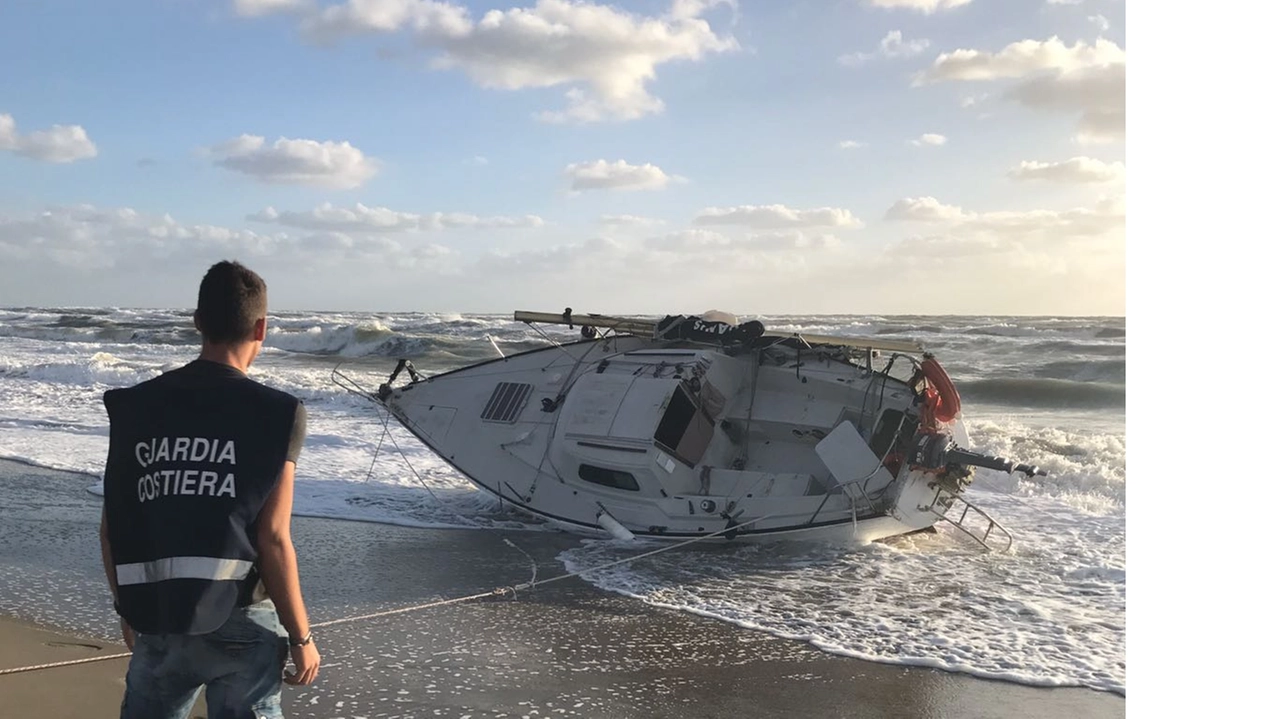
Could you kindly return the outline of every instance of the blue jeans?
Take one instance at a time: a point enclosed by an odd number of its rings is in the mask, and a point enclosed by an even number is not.
[[[126,688],[121,710],[121,719],[187,719],[203,685],[210,719],[282,719],[281,700],[282,673],[288,653],[288,641],[271,600],[234,610],[225,624],[212,633],[203,635],[137,635],[126,678]]]

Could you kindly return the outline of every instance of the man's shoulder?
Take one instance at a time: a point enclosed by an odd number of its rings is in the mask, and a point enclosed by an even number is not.
[[[268,385],[247,376],[242,384],[253,397],[255,401],[277,408],[281,411],[292,415],[305,410],[302,400],[289,392]]]
[[[245,386],[249,388],[259,396],[266,400],[291,406],[301,404],[301,400],[294,395],[286,391],[270,386],[250,377],[245,376]]]
[[[176,382],[180,382],[189,374],[191,364],[175,367],[169,367],[161,370],[160,374],[127,387],[119,387],[107,390],[103,393],[104,401],[109,401],[113,398],[125,396],[132,394],[146,393],[150,390],[163,390],[168,389]]]
[[[130,386],[111,389],[103,394],[120,393],[126,393],[132,390],[144,390],[154,388],[163,388],[168,384],[183,377],[190,372],[191,364],[176,366],[169,365],[161,369],[159,374]]]
[[[166,378],[166,372],[152,378],[130,386],[112,388],[104,391],[102,396],[104,404],[110,406],[115,402],[125,397],[132,395],[137,395],[139,391],[144,391],[152,387],[161,386]]]

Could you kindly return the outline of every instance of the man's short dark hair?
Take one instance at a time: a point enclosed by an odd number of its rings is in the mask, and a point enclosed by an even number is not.
[[[267,310],[267,290],[265,282],[259,275],[238,262],[232,261],[222,261],[212,266],[206,273],[200,285],[196,313],[201,333],[206,341],[215,344],[224,344],[248,341],[252,338],[255,323],[258,319],[265,318]]]

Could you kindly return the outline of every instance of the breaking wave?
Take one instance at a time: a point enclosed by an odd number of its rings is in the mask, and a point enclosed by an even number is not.
[[[0,325],[0,337],[59,342],[179,345],[200,345],[199,335],[194,327],[176,327],[171,324],[135,324],[96,320],[86,317],[62,320],[50,325],[26,326]]]
[[[1065,340],[1051,340],[1026,345],[1022,348],[1029,353],[1052,353],[1069,352],[1073,353],[1115,357],[1126,357],[1127,347],[1123,344],[1112,344],[1080,342]]]
[[[454,366],[496,356],[495,350],[486,337],[492,337],[495,344],[508,354],[547,345],[543,340],[532,340],[522,335],[513,337],[511,331],[486,333],[482,327],[451,328],[451,332],[401,332],[380,322],[350,325],[316,326],[303,329],[281,329],[270,331],[265,347],[290,353],[350,358],[365,357],[405,357],[416,361],[425,360],[430,366]]]
[[[1125,404],[1125,385],[1100,382],[1087,382],[1048,378],[1000,378],[996,379],[974,380],[956,383],[962,398],[1017,407],[1064,408],[1123,408]]]
[[[1126,363],[1122,358],[1117,360],[1065,361],[1051,362],[1037,367],[1034,371],[1038,378],[1067,380],[1079,382],[1099,382],[1123,385],[1125,383]]]
[[[99,352],[85,359],[69,358],[65,361],[57,361],[23,366],[0,358],[0,378],[24,379],[57,385],[97,387],[101,385],[116,386],[127,386],[151,379],[163,371],[177,367],[180,363],[162,365],[123,360],[109,353]]]
[[[1125,335],[1125,328],[1081,326],[1067,326],[1059,327],[1048,325],[1030,326],[1008,323],[967,328],[959,331],[958,334],[973,336],[984,336],[1008,338],[1031,338],[1055,336],[1077,337],[1083,339],[1123,339]]]

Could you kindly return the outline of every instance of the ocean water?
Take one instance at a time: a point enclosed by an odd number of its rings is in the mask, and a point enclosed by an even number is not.
[[[984,554],[967,538],[949,529],[860,546],[832,542],[704,543],[584,576],[598,587],[649,602],[808,642],[827,651],[880,662],[932,667],[1039,686],[1080,686],[1125,694],[1125,323],[1123,318],[872,316],[760,316],[769,329],[921,340],[937,356],[958,385],[974,449],[1040,465],[1050,476],[1030,479],[982,470],[967,496],[1013,531],[1016,546],[1007,554]],[[376,408],[333,382],[335,367],[370,390],[384,380],[400,356],[428,374],[504,353],[545,346],[546,339],[508,315],[284,312],[272,315],[267,343],[250,376],[303,398],[309,410],[309,437],[298,468],[295,513],[412,526],[553,530],[476,489]],[[0,457],[84,474],[86,490],[95,487],[106,456],[108,429],[100,394],[108,388],[132,385],[190,361],[199,349],[189,310],[94,308],[0,308]],[[568,571],[580,571],[640,552],[635,544],[586,539],[559,556]],[[564,328],[543,328],[550,336],[575,337]]]

